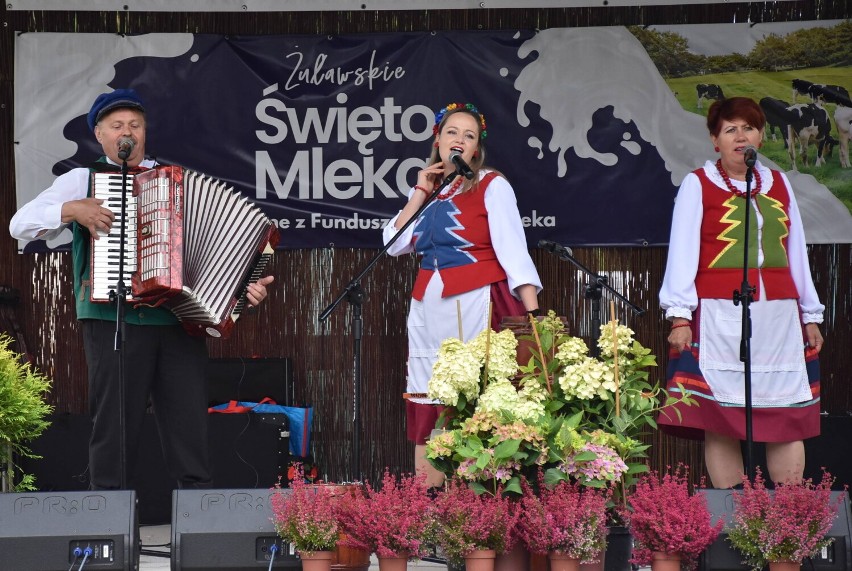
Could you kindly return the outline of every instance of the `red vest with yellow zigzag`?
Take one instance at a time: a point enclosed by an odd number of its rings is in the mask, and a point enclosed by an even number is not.
[[[700,180],[702,188],[703,216],[701,225],[699,265],[695,281],[698,298],[710,298],[731,299],[735,290],[740,290],[743,275],[745,206],[746,200],[719,187],[708,179],[702,168],[694,171]],[[787,250],[790,224],[789,215],[790,198],[780,173],[772,170],[771,187],[767,193],[761,193],[756,196],[757,207],[763,217],[762,244],[764,258],[762,267],[757,270],[757,222],[754,210],[749,214],[749,264],[748,280],[750,285],[756,288],[755,299],[771,300],[776,299],[798,299],[799,295],[790,271]],[[760,292],[760,277],[766,290]]]

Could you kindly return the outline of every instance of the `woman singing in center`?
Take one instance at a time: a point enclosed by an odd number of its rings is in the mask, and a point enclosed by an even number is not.
[[[411,394],[426,394],[440,343],[447,338],[459,336],[459,320],[466,342],[488,327],[489,304],[493,304],[490,327],[498,330],[502,318],[538,311],[537,295],[543,286],[529,254],[513,188],[499,172],[485,166],[484,140],[488,134],[484,117],[473,104],[451,103],[436,114],[433,147],[428,166],[418,172],[417,183],[409,192],[409,199],[402,211],[384,228],[384,242],[388,243],[419,209],[445,178],[457,170],[449,155],[456,151],[473,172],[471,180],[459,175],[436,198],[387,252],[394,256],[415,252],[421,257],[420,268],[415,281],[407,324],[408,340],[407,390]],[[406,401],[407,435],[415,444],[415,471],[427,474],[427,486],[439,486],[444,476],[431,466],[425,456],[425,444],[441,410],[427,398],[412,398]]]

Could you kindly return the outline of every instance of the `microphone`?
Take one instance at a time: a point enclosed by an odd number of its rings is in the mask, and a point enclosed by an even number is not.
[[[126,161],[129,156],[132,152],[135,146],[135,143],[133,139],[128,137],[124,137],[119,139],[118,146],[118,156],[121,160]]]
[[[460,151],[456,150],[451,150],[449,157],[451,162],[455,164],[458,173],[468,179],[472,179],[474,177],[474,173],[469,166],[464,160]]]
[[[538,243],[538,247],[550,252],[558,255],[562,255],[573,256],[571,248],[562,245],[548,240],[540,240]]]
[[[757,158],[757,149],[752,145],[748,145],[743,149],[744,157],[744,161],[747,167],[751,168],[755,165]]]

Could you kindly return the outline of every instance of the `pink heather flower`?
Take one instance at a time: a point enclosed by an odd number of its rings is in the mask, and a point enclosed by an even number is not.
[[[337,544],[339,531],[335,506],[337,501],[332,487],[320,484],[306,484],[302,466],[296,466],[295,475],[288,490],[280,487],[280,483],[275,486],[270,502],[273,515],[272,521],[280,537],[302,552],[325,551],[334,550]]]
[[[587,562],[595,562],[598,554],[605,545],[606,533],[606,504],[608,492],[593,488],[585,487],[576,482],[572,483],[562,481],[552,488],[547,488],[540,477],[538,496],[525,481],[518,525],[518,534],[529,550],[534,553],[543,554],[553,551],[559,551]]]
[[[680,555],[685,569],[694,569],[700,554],[716,539],[724,524],[721,518],[715,525],[711,525],[711,515],[708,509],[706,497],[702,494],[690,494],[688,469],[680,464],[674,473],[668,472],[661,477],[655,472],[646,475],[637,483],[634,491],[628,496],[629,508],[623,515],[636,542],[631,562],[641,566],[651,565],[652,552],[658,551]]]
[[[836,500],[831,499],[832,476],[824,470],[821,482],[815,486],[810,479],[797,483],[777,484],[773,495],[768,491],[759,468],[753,484],[746,477],[743,481],[743,491],[734,496],[734,507],[733,526],[729,533],[729,540],[745,556],[746,562],[756,568],[762,567],[770,561],[801,561],[816,554],[832,541],[825,537],[831,527],[843,498],[839,494]]]
[[[503,496],[500,488],[494,496],[487,493],[478,495],[462,481],[453,478],[435,500],[436,534],[437,540],[448,559],[457,564],[461,564],[466,553],[475,549],[495,549],[499,553],[504,552],[514,541],[513,531],[517,517],[517,510],[513,509],[511,500]]]
[[[426,491],[425,476],[404,475],[397,479],[386,468],[382,481],[381,489],[376,489],[366,482],[364,492],[343,498],[337,511],[345,537],[341,543],[347,546],[365,550],[383,557],[405,554],[417,558],[424,556],[427,550],[426,539],[432,524],[432,503]]]

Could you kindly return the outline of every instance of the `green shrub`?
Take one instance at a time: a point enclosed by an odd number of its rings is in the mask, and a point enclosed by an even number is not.
[[[51,382],[28,363],[24,363],[19,355],[9,348],[12,339],[7,334],[0,334],[0,479],[2,479],[3,491],[30,491],[35,489],[33,476],[24,473],[16,463],[16,456],[32,458],[38,458],[28,446],[31,441],[41,435],[50,423],[46,418],[54,409],[45,400],[45,396],[51,387]]]

